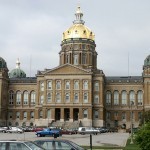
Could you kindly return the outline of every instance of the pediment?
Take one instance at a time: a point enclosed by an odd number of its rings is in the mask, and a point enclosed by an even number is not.
[[[59,66],[50,70],[49,70],[43,74],[46,74],[44,75],[53,74],[91,74],[91,72],[84,69],[80,68],[79,67],[68,64],[64,64],[66,65]]]

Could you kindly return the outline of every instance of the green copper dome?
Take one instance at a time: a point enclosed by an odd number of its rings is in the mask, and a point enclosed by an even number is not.
[[[24,71],[19,68],[15,68],[17,69],[13,69],[9,74],[9,77],[12,78],[22,78],[26,77],[26,75]]]
[[[0,58],[0,69],[5,68],[7,68],[7,65],[5,60],[1,57]]]
[[[26,75],[24,71],[20,69],[20,65],[19,58],[16,62],[16,68],[12,70],[9,74],[9,77],[12,78],[22,78],[26,77]]]
[[[144,61],[144,66],[150,66],[150,54],[149,57],[148,55]]]

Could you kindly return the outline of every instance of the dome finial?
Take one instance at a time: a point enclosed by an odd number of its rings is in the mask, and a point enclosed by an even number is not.
[[[16,68],[20,69],[18,68],[20,68],[20,64],[19,57],[16,62]]]
[[[78,6],[75,14],[76,18],[77,19],[72,22],[75,24],[83,24],[86,23],[82,20],[83,14],[80,8],[80,6]]]

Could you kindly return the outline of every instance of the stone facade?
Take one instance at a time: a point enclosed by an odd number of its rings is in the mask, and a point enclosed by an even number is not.
[[[0,58],[0,126],[12,125],[13,126],[20,126],[24,125],[29,126],[55,126],[73,128],[80,126],[90,126],[99,127],[103,126],[110,127],[116,127],[129,128],[131,124],[131,117],[134,126],[139,126],[142,122],[142,115],[144,111],[150,110],[150,55],[145,59],[142,76],[135,76],[121,77],[117,76],[111,77],[105,75],[102,70],[97,69],[97,53],[95,49],[96,45],[94,39],[94,35],[92,31],[85,26],[82,17],[83,15],[78,6],[78,10],[76,13],[76,19],[72,27],[67,30],[63,33],[63,39],[61,43],[61,50],[59,53],[60,62],[58,67],[37,72],[36,77],[14,77],[15,71],[14,70],[10,78],[8,75],[8,71],[7,66],[4,60]],[[20,66],[18,65],[17,72]]]

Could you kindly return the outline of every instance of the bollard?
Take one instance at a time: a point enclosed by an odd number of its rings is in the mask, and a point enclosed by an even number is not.
[[[90,133],[90,150],[92,150],[92,135]]]

